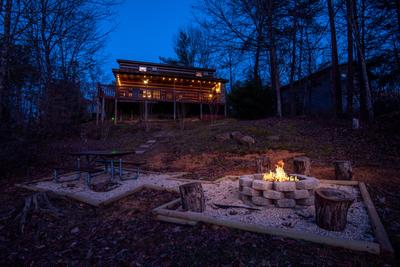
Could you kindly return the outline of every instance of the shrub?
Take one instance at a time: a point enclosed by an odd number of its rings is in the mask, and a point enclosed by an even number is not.
[[[247,81],[243,84],[239,84],[233,87],[232,90],[228,96],[228,100],[231,114],[235,117],[242,119],[255,119],[264,118],[269,115],[273,115],[273,99],[274,99],[272,91],[269,88],[260,86],[253,81]]]

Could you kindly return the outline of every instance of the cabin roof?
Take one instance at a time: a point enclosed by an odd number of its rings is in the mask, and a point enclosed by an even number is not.
[[[120,66],[121,68],[121,65],[141,65],[145,66],[164,67],[174,69],[201,71],[215,72],[217,70],[210,68],[193,67],[174,65],[170,64],[158,63],[148,62],[142,61],[138,61],[121,59],[117,59],[117,62]]]

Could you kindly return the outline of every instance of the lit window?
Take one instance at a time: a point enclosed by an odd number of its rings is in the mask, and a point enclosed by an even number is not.
[[[139,66],[139,71],[142,72],[147,72],[147,67],[143,66]]]
[[[203,76],[202,72],[196,72],[196,77],[202,77]]]

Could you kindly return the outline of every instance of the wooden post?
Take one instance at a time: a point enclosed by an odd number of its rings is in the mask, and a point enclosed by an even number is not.
[[[307,157],[295,157],[293,161],[294,173],[297,174],[302,174],[308,176],[310,173],[310,166],[311,168],[310,159]]]
[[[176,100],[174,97],[173,110],[174,114],[173,115],[175,121],[176,119]]]
[[[180,186],[179,187],[181,198],[182,207],[184,211],[188,211],[201,212],[205,211],[206,208],[205,203],[205,199],[203,190],[202,186],[200,182],[194,182],[192,183],[184,184]]]
[[[350,194],[345,191],[331,188],[319,188],[315,190],[315,210],[316,222],[319,227],[327,230],[334,231],[342,231],[345,229],[347,222],[347,215],[349,207],[353,203],[355,198]]]
[[[102,103],[101,108],[102,108],[101,113],[101,122],[103,125],[105,118],[105,98],[103,95],[102,99]]]
[[[115,126],[117,124],[118,116],[118,101],[116,97],[115,99],[114,114],[114,122]]]
[[[98,96],[96,99],[96,126],[100,125],[99,124],[99,119],[100,113],[99,115],[100,111],[100,100]]]
[[[145,113],[145,117],[144,118],[146,123],[147,123],[148,117],[148,108],[147,101],[146,99],[144,105]]]
[[[352,180],[352,173],[353,175],[352,169],[351,162],[346,160],[340,160],[334,162],[335,171],[335,175],[337,180]]]
[[[200,119],[201,121],[203,117],[202,110],[202,103],[200,103]]]

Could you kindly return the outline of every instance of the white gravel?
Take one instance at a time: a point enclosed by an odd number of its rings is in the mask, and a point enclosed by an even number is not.
[[[207,205],[204,215],[218,218],[222,218],[251,224],[255,224],[275,227],[280,228],[297,230],[303,232],[308,232],[320,235],[346,239],[368,241],[374,241],[374,237],[366,208],[362,201],[358,188],[353,186],[342,186],[322,184],[319,187],[329,187],[341,189],[349,192],[357,197],[355,202],[351,205],[348,215],[348,223],[344,232],[336,232],[324,230],[320,228],[316,225],[314,216],[315,212],[314,205],[305,209],[277,208],[271,208],[263,207],[260,211],[237,208],[227,208],[229,209],[216,208],[213,203],[233,205],[243,205],[243,201],[239,200],[238,181],[224,180],[218,185],[203,184]],[[308,215],[306,219],[303,215]]]
[[[320,184],[320,187],[329,187],[336,188],[347,191],[357,197],[356,200],[351,206],[348,214],[348,223],[344,232],[336,232],[323,230],[316,225],[314,217],[315,213],[314,206],[309,207],[305,209],[299,209],[267,207],[261,207],[261,210],[250,210],[239,208],[227,208],[229,209],[216,208],[213,203],[233,205],[243,205],[243,201],[239,200],[238,180],[226,179],[217,184],[207,183],[203,183],[203,187],[205,194],[207,207],[204,215],[252,224],[269,226],[286,229],[292,229],[304,232],[308,232],[320,235],[353,240],[374,241],[374,236],[370,223],[368,214],[357,187],[353,186],[344,186]],[[176,178],[182,175],[181,173],[165,174],[141,174],[137,180],[133,180],[119,181],[115,179],[120,185],[116,188],[107,192],[95,192],[91,190],[85,185],[83,177],[80,181],[57,183],[49,180],[30,185],[38,189],[51,191],[72,197],[83,198],[89,199],[94,203],[100,204],[108,199],[125,194],[127,192],[144,185],[152,185],[177,190],[179,185],[189,182],[170,178]],[[107,175],[92,178],[94,182],[101,182],[106,180]]]
[[[182,181],[178,181],[174,179],[168,179],[171,178],[175,178],[183,175],[185,173],[168,173],[164,174],[141,174],[137,179],[120,181],[116,175],[114,181],[120,184],[118,187],[110,191],[104,192],[97,192],[93,191],[85,184],[83,174],[79,181],[75,181],[56,183],[52,181],[44,181],[33,184],[30,184],[30,186],[40,190],[52,191],[57,194],[66,195],[72,198],[76,198],[82,200],[82,198],[89,200],[93,204],[98,205],[105,201],[109,200],[111,198],[117,197],[144,185],[150,185],[157,186],[168,189],[173,189],[178,190],[178,186],[188,182]],[[98,183],[106,181],[110,175],[102,174],[103,175],[96,176],[92,178],[93,183]],[[62,180],[74,178],[73,174],[71,177],[62,176]],[[126,175],[132,176],[135,174],[126,172]]]

